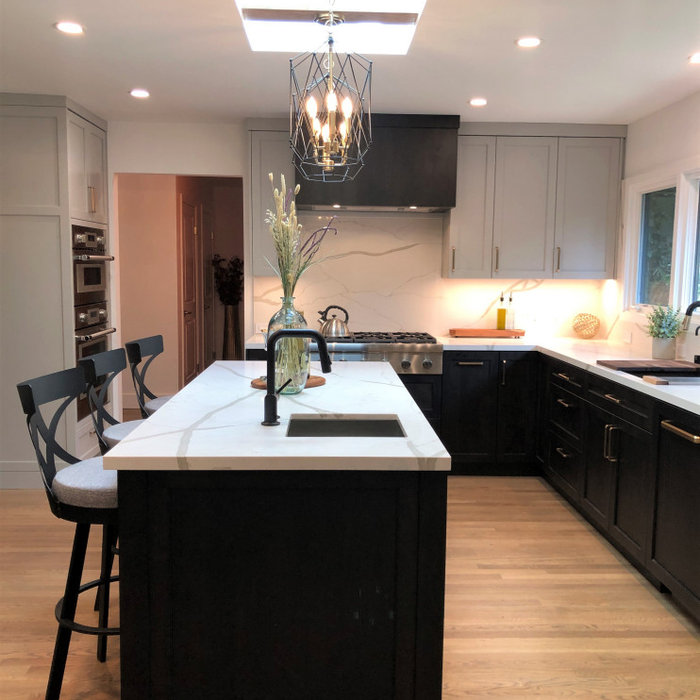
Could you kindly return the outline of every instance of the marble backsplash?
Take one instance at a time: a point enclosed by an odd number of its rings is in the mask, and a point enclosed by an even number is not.
[[[650,347],[651,341],[644,332],[644,317],[640,314],[619,314],[619,288],[615,280],[548,280],[514,279],[456,280],[443,278],[441,273],[443,216],[436,214],[341,212],[336,219],[337,235],[326,237],[321,250],[322,261],[305,272],[296,288],[296,307],[304,313],[310,327],[318,328],[318,311],[332,304],[348,309],[350,330],[426,331],[435,335],[447,335],[450,328],[463,327],[495,328],[497,308],[501,291],[513,293],[516,328],[525,329],[527,339],[575,336],[572,326],[573,318],[582,311],[596,315],[602,322],[597,338]],[[253,284],[255,329],[265,328],[271,316],[280,307],[281,285],[277,277],[255,277]],[[303,212],[299,219],[307,232],[326,224],[329,216]],[[688,333],[687,341],[679,347],[684,357],[696,347],[695,337]]]

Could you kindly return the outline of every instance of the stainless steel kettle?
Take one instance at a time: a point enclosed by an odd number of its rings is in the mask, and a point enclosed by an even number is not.
[[[346,336],[350,335],[348,324],[349,316],[348,312],[344,308],[334,305],[330,305],[323,311],[318,312],[320,316],[319,322],[321,325],[320,331],[323,336],[328,337],[333,337]],[[331,309],[337,309],[345,314],[344,320],[338,319],[334,313],[330,319],[326,316]]]

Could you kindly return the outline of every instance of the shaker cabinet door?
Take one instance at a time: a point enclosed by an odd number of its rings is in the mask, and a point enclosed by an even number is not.
[[[104,131],[69,111],[68,124],[68,162],[70,213],[72,218],[93,222],[107,223],[107,180],[106,135]]]

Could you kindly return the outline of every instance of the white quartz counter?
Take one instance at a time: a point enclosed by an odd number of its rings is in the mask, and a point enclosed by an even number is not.
[[[280,396],[278,402],[279,426],[262,426],[264,391],[252,388],[251,380],[266,374],[265,362],[219,362],[213,364],[104,456],[105,469],[132,470],[349,470],[448,471],[451,465],[450,456],[390,365],[382,362],[334,363],[324,386],[306,389],[298,395]],[[324,416],[361,415],[396,415],[407,437],[286,437],[291,414],[316,414]],[[321,376],[320,365],[312,362],[312,374]]]

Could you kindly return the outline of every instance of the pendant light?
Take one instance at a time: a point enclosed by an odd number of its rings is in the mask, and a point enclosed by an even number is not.
[[[343,22],[343,18],[332,11],[317,16],[316,21],[325,24],[328,30],[327,46],[323,53],[305,53],[290,60],[290,140],[295,166],[305,179],[328,182],[340,182],[353,179],[364,165],[364,158],[371,144],[371,82],[372,62],[357,54],[335,54],[332,28]]]

